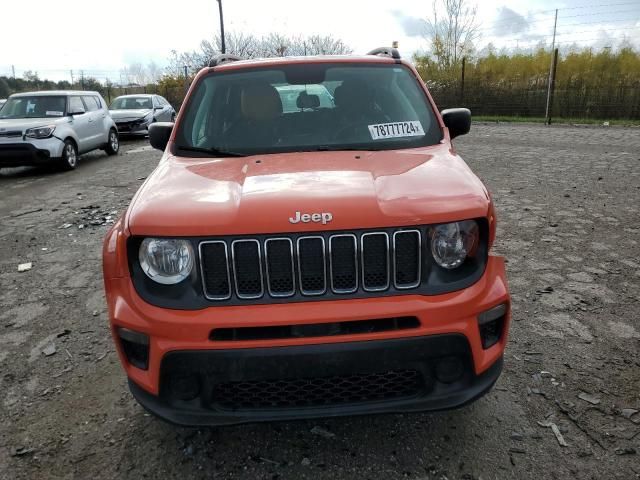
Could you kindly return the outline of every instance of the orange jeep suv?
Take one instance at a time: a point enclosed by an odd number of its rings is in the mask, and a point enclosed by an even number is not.
[[[487,189],[456,153],[451,139],[470,130],[470,112],[465,109],[438,110],[413,65],[401,59],[396,49],[381,48],[362,56],[332,56],[244,60],[229,56],[217,57],[195,77],[175,123],[153,123],[149,142],[165,153],[104,241],[103,258],[104,277],[112,334],[133,395],[145,409],[171,422],[191,426],[360,414],[427,411],[463,406],[486,393],[500,375],[510,319],[510,302],[503,258],[489,254],[497,231],[493,204]]]

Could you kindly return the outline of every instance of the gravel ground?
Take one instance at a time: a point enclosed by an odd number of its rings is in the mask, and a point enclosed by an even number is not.
[[[528,478],[628,479],[640,477],[640,308],[640,129],[480,124],[457,142],[458,149],[493,192],[500,222],[496,251],[507,256],[514,317],[504,372],[493,391],[468,408],[435,414],[396,415],[254,425],[200,430],[177,428],[149,416],[131,399],[109,335],[102,287],[100,249],[107,224],[119,215],[160,156],[142,141],[124,143],[121,155],[109,159],[103,153],[87,155],[74,173],[53,173],[36,169],[0,169],[0,479],[92,478],[393,479],[398,478],[461,479]],[[19,274],[18,263],[32,262],[32,269]]]

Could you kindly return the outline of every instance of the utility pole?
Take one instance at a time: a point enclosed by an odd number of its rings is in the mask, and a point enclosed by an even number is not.
[[[224,54],[226,53],[225,37],[224,28],[223,13],[222,0],[217,0],[219,7],[220,30],[221,40],[221,53]]]
[[[13,80],[17,79],[16,78],[15,69],[15,65],[12,65]]]
[[[547,102],[547,115],[545,121],[547,125],[551,125],[551,117],[553,105],[553,98],[554,94],[556,73],[558,56],[558,51],[557,47],[554,51],[553,60],[551,69],[550,82],[549,94]]]
[[[84,90],[84,71],[82,70],[80,71],[81,79],[81,89]]]
[[[466,57],[463,57],[462,60],[461,83],[460,96],[461,105],[464,100],[464,93],[465,73]]]
[[[71,83],[71,87],[73,87],[74,83],[74,76],[72,68],[70,71]]]
[[[557,51],[555,47],[556,30],[557,24],[558,9],[556,9],[555,14],[553,35],[552,46],[552,53],[550,69],[549,77],[548,82],[548,88],[546,105],[545,118],[545,122],[548,126],[550,123],[550,118],[551,114],[550,110],[551,106],[552,87],[552,83],[554,83],[555,77],[555,64],[557,64]]]

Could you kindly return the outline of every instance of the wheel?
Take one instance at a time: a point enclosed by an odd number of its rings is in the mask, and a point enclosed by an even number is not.
[[[59,161],[59,165],[60,169],[65,170],[72,170],[76,168],[78,157],[78,152],[75,143],[70,139],[65,140],[63,149],[62,156]]]
[[[104,149],[107,154],[111,156],[117,154],[119,150],[119,142],[118,133],[114,129],[110,129],[109,136],[107,144]]]

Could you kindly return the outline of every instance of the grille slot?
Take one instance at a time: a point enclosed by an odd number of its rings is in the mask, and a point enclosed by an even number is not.
[[[394,272],[394,284],[396,288],[401,289],[415,288],[420,284],[421,276],[421,235],[419,230],[404,230],[393,233],[393,251],[395,271]]]
[[[267,286],[270,295],[274,297],[286,297],[295,294],[295,277],[293,259],[293,244],[290,238],[274,238],[265,240],[265,258],[267,278]]]
[[[355,235],[351,234],[332,235],[329,240],[331,289],[335,293],[352,293],[356,291],[358,286],[357,271],[357,239]]]
[[[236,292],[237,296],[242,299],[249,299],[258,298],[263,295],[263,285],[260,246],[259,240],[250,239],[248,240],[236,240],[232,242],[232,251],[234,271],[234,277]]]
[[[311,237],[300,237],[297,242],[299,277],[301,294],[305,295],[320,295],[326,292],[326,271],[325,242],[323,237],[317,236]]]
[[[416,317],[397,317],[391,318],[364,320],[298,325],[285,325],[256,327],[216,328],[210,334],[209,339],[213,341],[240,341],[303,338],[365,334],[418,328],[420,324]]]
[[[213,404],[222,408],[235,410],[255,409],[302,408],[389,400],[390,399],[412,397],[423,393],[426,387],[423,375],[416,370],[392,370],[384,372],[343,375],[309,378],[230,382],[217,384],[213,391]]]
[[[15,137],[22,137],[22,131],[18,130],[16,131],[8,131],[0,132],[0,137],[4,137],[8,138]]]
[[[203,281],[205,295],[208,299],[215,300],[225,300],[231,298],[231,289],[230,274],[229,270],[227,244],[223,241],[200,242],[199,251],[201,262],[201,270]]]
[[[384,232],[364,233],[361,238],[361,248],[362,280],[363,288],[367,291],[377,291],[386,290],[389,286],[389,235]]]

